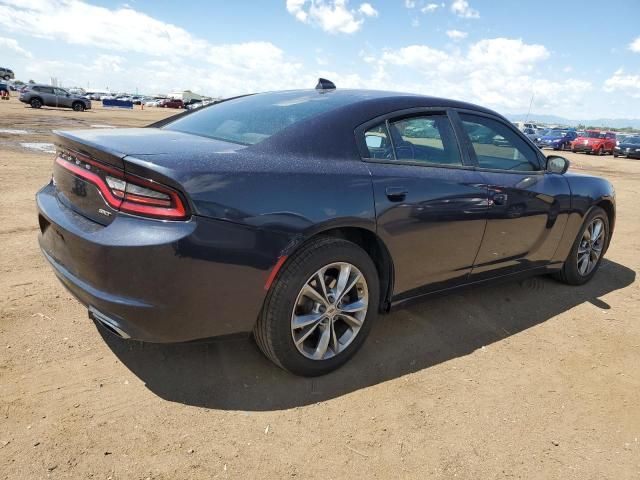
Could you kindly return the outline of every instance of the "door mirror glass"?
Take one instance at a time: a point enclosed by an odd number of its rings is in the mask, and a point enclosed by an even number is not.
[[[547,159],[547,171],[553,173],[564,174],[568,170],[570,163],[566,158],[559,156],[548,156]]]
[[[383,148],[383,145],[384,139],[382,136],[374,134],[367,134],[365,138],[367,146],[367,147],[372,148]]]

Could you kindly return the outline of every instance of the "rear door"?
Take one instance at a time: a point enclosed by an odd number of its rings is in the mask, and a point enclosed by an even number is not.
[[[568,183],[562,175],[545,172],[546,157],[518,131],[507,122],[496,116],[460,111],[456,123],[470,156],[487,186],[489,204],[486,231],[470,279],[477,280],[489,277],[517,272],[548,264],[552,258],[558,245],[566,223],[571,199]],[[502,142],[487,144],[476,140],[473,132],[490,130],[491,134],[503,138]]]
[[[480,174],[474,171],[462,154],[447,112],[443,110],[414,110],[396,113],[370,122],[357,130],[363,159],[367,164],[372,176],[378,233],[387,246],[393,259],[395,270],[394,292],[396,300],[466,282],[479,248],[486,223],[487,189]]]
[[[54,92],[54,88],[46,86],[40,86],[38,87],[34,87],[34,90],[38,91],[39,95],[42,99],[45,106],[57,107],[57,98]]]

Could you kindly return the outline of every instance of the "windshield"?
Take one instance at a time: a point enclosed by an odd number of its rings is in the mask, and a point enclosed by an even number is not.
[[[624,143],[639,144],[640,144],[640,136],[633,136],[631,137],[625,138],[623,139]]]
[[[557,131],[550,131],[548,134],[548,136],[557,138],[566,136],[566,132],[559,131],[555,130]]]
[[[589,131],[591,132],[587,132],[587,138],[605,138],[605,133],[598,132],[594,131]]]
[[[180,118],[164,127],[169,130],[178,131],[246,145],[253,145],[300,121],[353,102],[355,97],[348,95],[337,95],[333,92],[289,91],[245,96],[216,104]]]

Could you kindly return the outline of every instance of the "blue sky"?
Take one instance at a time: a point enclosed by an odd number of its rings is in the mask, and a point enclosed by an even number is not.
[[[176,1],[131,0],[127,2],[48,0],[0,0],[4,7],[0,20],[0,43],[3,65],[13,68],[19,79],[46,82],[56,76],[64,85],[150,93],[189,89],[211,95],[222,96],[265,90],[313,87],[318,76],[330,78],[340,87],[372,88],[415,92],[460,99],[488,106],[504,113],[526,113],[533,94],[533,112],[562,115],[571,118],[640,118],[640,0],[537,2],[470,0],[369,0],[365,2],[344,0]]]

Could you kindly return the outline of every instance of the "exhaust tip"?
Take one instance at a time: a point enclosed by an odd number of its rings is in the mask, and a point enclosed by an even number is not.
[[[123,339],[129,339],[132,337],[118,326],[117,322],[104,314],[100,312],[93,307],[89,307],[89,317],[95,321],[99,323],[109,331],[115,335]]]

